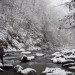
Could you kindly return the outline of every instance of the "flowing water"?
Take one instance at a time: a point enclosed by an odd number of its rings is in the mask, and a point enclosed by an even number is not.
[[[22,63],[20,60],[21,54],[17,52],[12,52],[10,57],[11,57],[11,58],[8,57],[9,58],[8,61],[6,61],[7,56],[6,58],[5,56],[4,58],[4,62],[11,62],[12,62],[14,66],[19,64],[20,65],[24,68],[29,68],[27,67],[32,68],[34,68],[36,71],[37,69],[38,75],[41,75],[41,72],[45,70],[46,67],[54,68],[57,67],[61,67],[61,65],[59,65],[55,64],[50,61],[50,60],[52,56],[50,55],[56,51],[49,50],[46,50],[42,51],[31,51],[33,52],[29,55],[35,55],[35,53],[39,53],[37,52],[42,53],[45,55],[41,57],[36,57],[35,59],[28,63]],[[0,75],[20,75],[16,73],[12,70],[4,70],[4,72],[0,72]],[[12,56],[16,57],[18,58],[12,58],[12,57]],[[13,63],[13,61],[14,61],[14,62]]]

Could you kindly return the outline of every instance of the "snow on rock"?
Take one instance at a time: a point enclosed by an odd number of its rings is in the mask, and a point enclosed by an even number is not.
[[[14,70],[18,73],[25,75],[37,75],[37,71],[35,69],[31,68],[22,69],[24,68],[19,65],[18,65],[14,67]]]
[[[48,68],[48,67],[45,69],[46,70],[41,73],[48,75],[62,75],[73,74],[70,72],[66,72],[66,71],[59,68]]]
[[[30,59],[29,61],[26,55],[23,55],[21,59],[21,63],[22,62],[26,63],[30,61]]]
[[[35,55],[39,57],[44,56],[44,54],[42,53],[36,53]]]
[[[25,68],[27,69],[21,70],[21,74],[26,75],[37,75],[37,71],[35,69],[29,68]]]
[[[70,49],[65,49],[61,51],[63,54],[70,54],[75,52],[74,49],[68,50]]]
[[[67,60],[66,59],[61,57],[56,56],[51,59],[54,63],[65,63]]]
[[[26,63],[27,62],[31,61],[31,60],[35,59],[35,56],[29,56],[23,55],[21,59],[21,61]]]
[[[17,65],[12,69],[18,73],[18,71],[19,73],[21,69],[22,71],[23,67],[19,65]]]
[[[68,56],[66,55],[65,54],[65,58],[74,59],[75,59],[75,54],[72,54]]]
[[[30,60],[30,61],[35,59],[35,56],[28,56],[27,59]]]
[[[29,51],[24,52],[26,51],[20,53],[23,54],[31,54],[31,52]]]

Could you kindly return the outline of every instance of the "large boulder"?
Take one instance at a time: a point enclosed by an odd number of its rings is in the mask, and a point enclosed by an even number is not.
[[[35,59],[35,56],[29,56],[23,55],[21,59],[22,62],[26,63],[30,61]]]
[[[16,65],[14,68],[15,71],[20,74],[25,75],[37,75],[37,71],[35,69],[31,68],[29,68],[23,69],[23,67],[19,65]]]
[[[22,71],[23,67],[19,65],[17,65],[13,68],[13,72],[14,71],[18,73],[20,72],[21,69]]]
[[[25,68],[27,69],[21,70],[21,74],[26,75],[37,75],[37,71],[35,69],[29,68]]]
[[[36,53],[36,56],[39,57],[44,56],[44,54],[42,53]]]
[[[26,55],[23,55],[21,59],[21,63],[22,62],[26,63],[30,61],[30,59],[29,61]]]

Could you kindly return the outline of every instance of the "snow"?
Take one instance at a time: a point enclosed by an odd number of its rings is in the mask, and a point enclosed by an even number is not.
[[[19,73],[23,68],[23,67],[19,65],[16,65],[14,68],[14,70],[18,71],[16,72]]]
[[[17,70],[17,74],[18,73],[22,72],[20,73],[22,74],[26,75],[24,74],[28,75],[28,73],[32,71],[36,73],[37,73],[35,69],[31,68],[29,68],[23,69],[23,67],[19,65],[18,65],[13,68]]]
[[[70,54],[72,55],[67,56],[69,55],[64,55],[65,58],[74,59],[75,59],[75,54]]]
[[[48,67],[45,69],[46,70],[41,73],[46,73],[46,75],[62,75],[73,74],[70,72],[66,72],[66,71],[59,68],[48,68]]]
[[[4,64],[0,63],[0,67],[3,67],[3,65]]]
[[[46,67],[45,71],[42,72],[43,74],[48,75],[65,75],[72,74],[72,72],[66,71],[62,69],[58,68],[50,68]]]
[[[28,56],[27,59],[31,61],[31,60],[35,59],[35,56]]]
[[[40,57],[45,55],[42,53],[36,53],[36,56]]]
[[[23,57],[27,57],[28,56],[24,55],[21,57],[21,61],[23,58]]]
[[[37,71],[31,68],[27,68],[23,70],[21,70],[21,74],[27,74],[32,71],[36,72]]]
[[[31,54],[31,52],[29,51],[24,52],[26,51],[20,53],[23,54]]]
[[[35,59],[35,56],[31,56],[23,55],[21,59],[22,61],[23,57],[27,57],[27,59],[31,61],[31,60]]]
[[[73,67],[69,67],[69,69],[74,69],[75,71],[75,66],[71,66]]]
[[[66,59],[59,56],[59,57],[56,56],[51,59],[54,63],[60,62],[58,63],[61,63],[68,61]]]

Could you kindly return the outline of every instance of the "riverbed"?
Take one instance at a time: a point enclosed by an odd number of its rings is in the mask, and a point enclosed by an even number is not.
[[[22,56],[20,52],[9,52],[10,55],[9,56],[5,56],[4,59],[4,63],[11,63],[15,66],[16,65],[20,65],[24,68],[31,68],[35,69],[38,73],[38,75],[41,75],[41,72],[45,70],[46,67],[53,68],[58,67],[62,68],[60,64],[55,64],[51,62],[53,61],[49,60],[53,57],[50,55],[56,51],[52,50],[43,50],[39,51],[31,51],[31,54],[28,55],[34,55],[34,57],[36,53],[42,53],[45,55],[40,57],[35,57],[35,59],[30,62],[26,63],[22,63],[21,60],[21,56]],[[11,69],[12,70],[4,70],[4,72],[0,72],[0,75],[19,75],[16,73]]]

